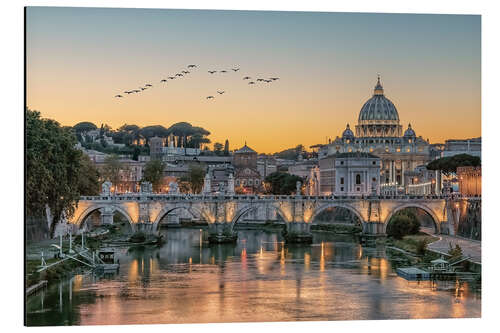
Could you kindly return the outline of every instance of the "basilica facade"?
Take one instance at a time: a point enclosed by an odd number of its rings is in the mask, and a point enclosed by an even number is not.
[[[348,123],[341,137],[337,136],[334,141],[330,140],[328,144],[321,146],[318,152],[319,164],[321,169],[321,159],[334,159],[337,154],[355,152],[370,153],[380,158],[380,186],[405,187],[405,172],[411,172],[418,166],[428,163],[431,159],[431,146],[428,141],[417,135],[410,123],[404,132],[403,131],[398,112],[394,104],[386,97],[379,77],[375,86],[372,97],[365,102],[359,113],[358,122],[353,132]],[[320,170],[322,181],[324,175],[328,179],[330,169]]]

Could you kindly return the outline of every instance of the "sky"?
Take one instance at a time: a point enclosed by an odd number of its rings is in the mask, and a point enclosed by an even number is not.
[[[99,126],[103,122],[115,129],[126,123],[142,126],[159,124],[168,127],[177,122],[185,121],[209,130],[212,143],[229,141],[231,149],[238,149],[245,143],[260,153],[272,153],[301,144],[307,147],[341,136],[347,123],[355,127],[361,106],[371,97],[379,73],[387,97],[396,105],[404,131],[410,122],[417,135],[434,143],[442,143],[447,139],[481,137],[481,18],[477,15],[450,15],[290,12],[94,8],[28,7],[26,15],[26,49],[27,107],[41,112],[42,116],[70,126],[82,121],[90,121]],[[198,65],[186,77],[169,80],[164,84],[160,80],[184,71],[190,63]],[[250,85],[243,77],[261,78],[280,77],[275,82]],[[148,83],[154,86],[142,93],[126,95],[124,91],[138,88]],[[209,75],[208,70],[228,70]],[[216,90],[226,91],[220,96]],[[236,73],[230,68],[241,68]]]

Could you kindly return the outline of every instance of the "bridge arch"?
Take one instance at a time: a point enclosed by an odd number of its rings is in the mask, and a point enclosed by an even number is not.
[[[170,213],[175,210],[181,209],[185,209],[191,214],[194,216],[199,216],[209,223],[211,222],[210,217],[205,213],[201,210],[189,205],[181,205],[179,206],[167,206],[162,209],[158,214],[153,224],[157,227],[159,226],[161,219]]]
[[[441,221],[432,209],[424,205],[417,203],[406,203],[397,206],[389,212],[384,222],[384,233],[386,233],[386,229],[389,222],[392,216],[393,216],[398,212],[404,209],[409,208],[418,208],[426,212],[431,218],[433,222],[436,235],[437,234],[439,234],[441,225],[440,224]]]
[[[110,204],[97,204],[89,207],[84,210],[76,219],[74,223],[75,224],[79,227],[81,226],[83,222],[87,219],[87,217],[95,211],[100,209],[103,208],[111,207],[116,211],[120,212],[128,221],[131,225],[135,223],[134,222],[127,211],[120,207],[116,205]]]
[[[359,211],[357,209],[350,205],[342,203],[338,203],[332,202],[334,203],[328,203],[321,206],[315,209],[314,213],[311,217],[310,222],[313,223],[317,216],[326,210],[330,208],[342,208],[346,209],[355,214],[358,218],[361,224],[365,223],[366,222]]]
[[[231,222],[231,228],[235,227],[234,226],[240,219],[242,217],[251,211],[256,210],[260,209],[258,208],[263,208],[267,209],[267,207],[265,206],[250,205],[246,205],[238,210],[235,214]],[[274,205],[269,205],[270,208],[275,210],[278,215],[286,222],[288,222],[285,213],[278,207]]]

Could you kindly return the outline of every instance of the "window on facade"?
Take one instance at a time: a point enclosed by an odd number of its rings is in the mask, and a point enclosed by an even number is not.
[[[341,161],[340,164],[343,165],[344,163],[344,161]]]
[[[372,161],[372,164],[375,165],[376,165],[376,161]]]
[[[359,193],[360,189],[358,186],[356,189]]]
[[[340,179],[340,184],[344,184],[344,179],[342,176]]]
[[[253,180],[251,179],[249,179],[248,182],[249,185],[253,185]]]
[[[242,180],[242,184],[245,185],[246,185],[246,180]]]
[[[259,184],[259,180],[256,179],[254,182],[255,185],[258,185]]]
[[[342,187],[341,186],[340,191],[344,191],[344,187]]]
[[[376,182],[376,178],[374,176],[372,179],[373,182]]]
[[[360,174],[357,174],[356,177],[356,184],[361,184],[361,178]]]

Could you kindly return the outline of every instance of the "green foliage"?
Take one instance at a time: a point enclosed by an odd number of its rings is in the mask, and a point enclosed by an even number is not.
[[[473,156],[466,154],[459,154],[453,156],[440,158],[431,162],[427,165],[427,170],[439,170],[448,175],[452,173],[456,173],[457,167],[464,166],[481,166],[481,160],[479,157]]]
[[[416,244],[416,253],[419,255],[423,255],[425,254],[427,249],[428,242],[429,241],[425,238],[418,240]]]
[[[284,172],[275,172],[265,177],[266,188],[268,192],[272,194],[283,195],[290,195],[296,191],[296,184],[298,180],[303,183],[303,179],[301,177]]]
[[[48,119],[42,119],[39,112],[26,109],[26,212],[28,216],[44,216],[46,204],[50,209],[53,219],[50,226],[50,232],[52,236],[56,222],[65,214],[71,217],[80,196],[81,177],[85,177],[81,157],[83,153],[74,147],[77,141],[72,128],[62,128],[56,121]]]
[[[217,142],[215,143],[214,144],[213,149],[215,153],[215,154],[219,156],[223,154],[223,149],[224,147],[221,143]]]
[[[97,126],[94,124],[90,122],[80,122],[73,126],[73,130],[78,134],[82,133],[83,132],[87,132],[93,130],[97,130]]]
[[[388,236],[393,237],[397,239],[401,239],[407,235],[413,235],[418,233],[420,229],[420,223],[412,212],[410,212],[403,210],[394,215],[390,220],[387,226],[386,232]]]
[[[78,192],[82,195],[99,195],[99,179],[100,175],[97,169],[94,164],[87,155],[82,154],[80,162],[80,174],[78,186]]]
[[[143,180],[148,181],[152,184],[155,192],[159,192],[163,179],[163,174],[165,167],[165,163],[160,160],[152,160],[147,162],[144,169],[144,173]]]
[[[205,170],[202,166],[193,164],[188,167],[190,168],[186,176],[180,178],[181,183],[179,185],[181,192],[186,193],[200,193],[203,187],[205,174]]]
[[[457,244],[453,247],[450,241],[449,246],[448,254],[451,256],[450,260],[455,260],[461,258],[463,254],[461,247]]]
[[[290,160],[297,160],[300,154],[301,156],[305,151],[304,146],[300,144],[294,148],[290,148],[274,154],[278,158],[280,158]]]

